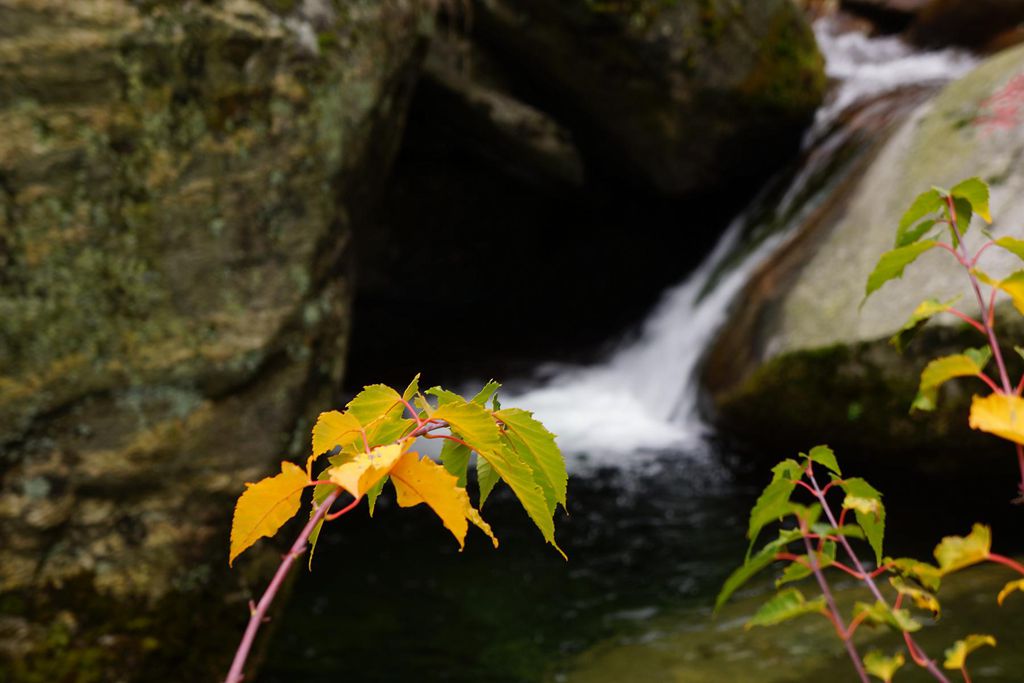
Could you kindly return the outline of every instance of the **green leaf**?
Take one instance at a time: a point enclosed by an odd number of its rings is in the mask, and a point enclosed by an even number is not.
[[[356,417],[367,433],[370,448],[393,443],[415,426],[415,421],[403,417],[405,409],[402,398],[394,389],[382,384],[367,386],[348,403],[347,407],[350,414]]]
[[[881,499],[881,493],[863,479],[859,478],[845,479],[839,484],[846,494],[843,504],[843,508],[854,509],[856,520],[863,530],[869,544],[876,554],[876,562],[881,563],[885,524],[885,509]]]
[[[903,247],[918,241],[936,225],[937,221],[932,219],[922,221],[912,228],[902,233],[898,233],[895,245],[895,247]]]
[[[801,456],[811,461],[822,465],[837,475],[841,476],[841,472],[838,465],[834,452],[827,445],[821,445],[813,447],[809,454],[801,454]]]
[[[449,440],[445,440],[442,446],[440,457],[441,462],[447,471],[457,477],[459,487],[465,488],[466,484],[468,465],[472,453],[471,449],[462,444]]]
[[[804,466],[792,459],[785,459],[772,468],[773,477],[773,481],[781,479],[795,481],[802,478],[804,470]]]
[[[859,617],[864,614],[863,620],[873,624],[888,626],[899,632],[915,632],[923,626],[912,617],[909,611],[905,609],[893,609],[884,602],[878,601],[871,605],[861,602],[854,603],[854,616]]]
[[[775,583],[776,588],[788,583],[804,579],[812,574],[809,564],[810,560],[808,554],[798,556],[799,561],[792,561],[785,568],[781,576]],[[814,557],[819,567],[824,569],[834,564],[836,553],[836,544],[832,541],[826,541],[823,545],[821,552],[815,552]]]
[[[999,593],[997,597],[997,603],[1001,606],[1006,598],[1011,594],[1016,591],[1024,592],[1024,579],[1019,579],[1007,583]]]
[[[754,556],[748,557],[742,565],[732,572],[725,582],[716,599],[715,610],[716,614],[733,593],[741,587],[754,576],[774,562],[776,554],[783,551],[789,544],[802,538],[802,534],[799,529],[780,530],[778,538],[762,547]]]
[[[791,494],[796,485],[795,481],[784,479],[775,479],[765,488],[751,510],[747,536],[752,546],[761,530],[766,524],[773,522],[792,512],[792,507],[789,500]]]
[[[1017,239],[1009,236],[1005,236],[995,240],[994,243],[998,246],[1014,254],[1023,260],[1024,260],[1024,240]]]
[[[992,222],[989,205],[989,186],[978,177],[973,177],[957,184],[950,191],[950,195],[956,198],[961,198],[967,201],[973,210],[988,223]]]
[[[940,585],[942,573],[939,568],[913,558],[885,558],[883,564],[892,566],[892,571],[902,577],[912,578],[928,590],[937,591]]]
[[[899,594],[909,597],[918,608],[929,611],[935,618],[939,617],[941,610],[940,603],[934,594],[928,591],[908,583],[899,576],[890,577],[890,584],[896,589]]]
[[[905,267],[913,262],[922,254],[939,244],[933,240],[925,240],[892,250],[883,254],[868,279],[865,291],[864,302],[874,292],[890,280],[902,277]]]
[[[937,314],[948,311],[951,307],[961,296],[957,296],[945,302],[941,302],[936,299],[930,299],[920,303],[900,330],[890,339],[890,343],[901,353],[905,350],[906,346],[919,329],[932,317]]]
[[[883,655],[879,650],[872,650],[863,659],[864,666],[867,673],[880,679],[885,683],[891,683],[894,675],[905,663],[905,659],[902,653],[897,653],[892,656]]]
[[[482,507],[484,503],[499,480],[498,474],[486,459],[482,458],[477,458],[477,478],[480,496],[480,506]]]
[[[471,400],[480,405],[486,405],[487,401],[496,396],[498,391],[502,385],[494,380],[492,379],[487,382],[484,386]]]
[[[425,391],[426,394],[435,397],[438,401],[438,406],[441,406],[454,403],[464,403],[467,401],[462,396],[454,392],[444,389],[439,386],[434,386]]]
[[[808,577],[812,574],[812,570],[804,563],[807,562],[807,554],[799,556],[801,562],[794,561],[787,565],[780,576],[775,583],[776,589],[785,584],[801,580]]]
[[[565,509],[566,505],[567,475],[565,461],[555,441],[555,435],[546,429],[543,424],[534,418],[532,413],[516,408],[508,408],[492,414],[505,425],[504,434],[512,448],[518,452],[536,474],[537,482],[548,495]]]
[[[940,210],[944,204],[943,196],[935,188],[919,194],[901,218],[898,227],[895,247],[902,247],[917,240],[911,239],[908,234],[912,226],[922,219]]]
[[[318,484],[314,487],[312,498],[313,503],[310,509],[310,519],[314,516],[318,507],[324,502],[328,496],[336,487],[331,484]],[[324,524],[325,519],[321,518],[315,526],[309,537],[310,551],[308,559],[308,568],[311,570],[314,555],[320,532]],[[323,469],[317,479],[322,480],[325,473],[334,465],[330,465]]]
[[[976,376],[983,372],[985,366],[991,358],[991,351],[985,347],[981,349],[970,349],[961,354],[946,356],[931,361],[922,371],[918,393],[912,405],[912,410],[930,411],[935,409],[939,388],[948,380],[959,377]]]
[[[419,385],[420,373],[417,373],[405,390],[402,395],[403,399],[408,402],[411,402],[415,396],[419,393]]]
[[[751,619],[746,622],[745,628],[775,625],[805,614],[825,614],[827,608],[824,596],[808,601],[798,589],[790,588],[780,592],[761,606]]]
[[[387,476],[381,479],[368,490],[366,494],[369,514],[372,517],[374,513],[377,500],[389,478]]]
[[[986,560],[990,554],[991,546],[991,531],[989,527],[976,523],[969,534],[965,537],[955,536],[945,536],[933,551],[941,571],[945,575]]]
[[[958,670],[963,669],[966,665],[966,660],[967,656],[976,650],[984,646],[988,646],[995,647],[997,643],[995,638],[991,635],[979,634],[972,634],[961,640],[956,641],[953,646],[945,651],[945,657],[944,668],[951,670]]]
[[[969,229],[971,221],[973,217],[971,205],[967,200],[961,197],[956,197],[954,200],[954,207],[956,212],[958,229],[961,237],[966,235]],[[953,247],[959,246],[959,239],[956,233],[951,231],[952,235]]]
[[[475,403],[454,400],[438,406],[432,417],[449,422],[452,431],[473,448],[479,456],[487,460],[493,469],[510,487],[547,542],[565,557],[554,538],[553,509],[549,506],[543,490],[537,482],[537,475],[518,452],[506,446],[494,417],[483,407]]]

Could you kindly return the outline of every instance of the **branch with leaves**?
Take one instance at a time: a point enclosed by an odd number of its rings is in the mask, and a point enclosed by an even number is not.
[[[555,540],[553,518],[558,505],[565,509],[568,479],[564,460],[552,434],[526,410],[500,407],[497,396],[500,384],[490,381],[470,400],[436,386],[421,393],[417,376],[402,394],[382,384],[367,386],[343,410],[321,413],[312,431],[312,449],[304,469],[291,462],[281,462],[281,473],[249,485],[236,504],[231,531],[229,564],[261,538],[272,536],[299,511],[304,490],[313,488],[310,516],[258,603],[250,604],[250,619],[225,682],[238,683],[261,623],[295,560],[310,547],[309,566],[323,525],[356,508],[365,497],[371,517],[386,483],[391,481],[399,507],[410,507],[423,503],[432,509],[463,549],[470,524],[478,528],[498,547],[498,539],[472,502],[466,488],[471,455],[475,453],[480,508],[499,481],[507,484],[548,543],[565,557]],[[420,456],[413,448],[419,438],[444,440],[438,463]],[[352,500],[343,509],[329,512],[337,500],[347,494]],[[320,458],[328,460],[314,479],[313,472]]]
[[[928,656],[912,635],[925,625],[921,614],[937,619],[941,609],[937,594],[944,577],[985,561],[1002,565],[1024,577],[1024,565],[991,551],[991,531],[977,523],[966,537],[946,536],[934,550],[935,564],[908,558],[885,557],[883,550],[886,515],[881,493],[862,478],[843,478],[835,453],[826,446],[818,446],[796,459],[787,459],[774,466],[772,478],[751,510],[748,531],[750,546],[745,562],[727,578],[716,600],[716,612],[749,580],[778,561],[786,565],[775,582],[776,592],[747,622],[747,627],[774,625],[812,613],[827,618],[843,645],[860,680],[867,683],[872,675],[888,683],[908,659],[901,651],[889,657],[875,650],[861,657],[853,638],[862,625],[886,627],[898,634],[903,641],[906,655],[936,680],[946,683],[950,681],[937,662]],[[830,569],[858,579],[872,599],[856,602],[848,618],[840,611],[826,575]],[[996,645],[993,636],[972,634],[956,642],[945,652],[944,669],[960,671],[966,683],[970,683],[965,657],[983,645]],[[812,600],[790,584],[813,576],[822,594]],[[777,537],[754,554],[753,549],[764,528],[780,522]],[[1024,591],[1024,578],[1009,581],[996,597],[999,605],[1013,592]],[[874,561],[873,569],[858,553],[851,541],[866,544]],[[824,468],[829,482],[821,487],[818,478]],[[837,516],[834,503],[841,493]],[[888,578],[888,587],[880,583],[882,576]],[[804,495],[806,503],[794,499]]]
[[[933,360],[924,369],[912,410],[935,410],[939,388],[946,382],[957,377],[976,377],[993,392],[987,396],[974,396],[968,421],[972,428],[991,433],[1014,443],[1021,477],[1018,487],[1018,502],[1024,502],[1024,398],[1024,374],[1015,385],[1011,381],[996,330],[996,304],[1000,295],[1008,296],[1017,312],[1024,314],[1024,270],[1018,270],[1002,278],[992,277],[977,267],[984,253],[993,247],[1005,250],[1024,260],[1024,241],[1010,236],[996,237],[983,230],[986,241],[971,254],[964,243],[974,214],[990,224],[989,187],[980,178],[970,178],[947,190],[936,187],[920,194],[901,218],[897,230],[894,249],[882,255],[867,281],[864,301],[890,280],[902,277],[905,268],[926,252],[936,248],[948,252],[965,272],[980,313],[977,319],[955,307],[956,299],[943,302],[933,298],[922,302],[891,341],[901,351],[916,331],[937,314],[948,313],[967,323],[985,337],[986,346]],[[991,377],[984,369],[994,359],[997,377]],[[1015,346],[1016,351],[1024,357],[1024,349]],[[986,297],[982,287],[989,287]]]

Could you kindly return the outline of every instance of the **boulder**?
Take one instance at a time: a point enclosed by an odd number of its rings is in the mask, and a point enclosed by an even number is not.
[[[898,127],[855,181],[839,186],[827,203],[753,276],[728,325],[711,348],[705,377],[723,429],[750,442],[792,450],[824,441],[849,448],[894,468],[904,466],[962,472],[963,449],[971,449],[973,462],[986,462],[1012,482],[1015,466],[1007,443],[967,429],[967,401],[976,388],[965,381],[948,384],[936,413],[908,415],[921,369],[931,357],[983,344],[985,339],[950,315],[936,318],[902,356],[886,342],[923,298],[963,295],[960,305],[970,313],[978,310],[962,269],[943,251],[929,252],[860,307],[866,279],[881,254],[892,248],[897,220],[916,195],[933,185],[948,186],[976,174],[992,184],[993,233],[1024,236],[1024,175],[1019,160],[1024,152],[1020,83],[1024,67],[1024,48],[1017,48],[990,59],[928,101]],[[1015,312],[1004,311],[999,321],[1007,348],[1020,339],[1024,328]],[[986,253],[984,267],[998,274],[1020,266],[1010,254],[994,249]],[[974,244],[982,237],[977,227],[968,238]],[[995,453],[996,460],[984,461],[983,453]]]
[[[581,0],[553,3],[546,0],[480,0],[473,5],[474,36],[500,59],[516,65],[523,88],[555,114],[573,133],[593,173],[674,198],[724,189],[734,183],[756,184],[796,150],[802,132],[822,98],[825,84],[822,60],[809,27],[791,0],[762,0],[656,3],[639,0],[616,3],[598,3]]]
[[[309,418],[338,391],[350,325],[350,225],[364,213],[391,161],[430,24],[423,4],[371,0],[231,1],[216,3],[109,0],[20,0],[0,6],[0,529],[0,680],[217,680],[248,615],[238,576],[262,575],[259,553],[232,576],[227,574],[227,533],[233,500],[247,482],[268,474],[282,457],[301,455]]]
[[[910,41],[926,47],[939,47],[949,45],[957,45],[977,49],[984,49],[994,40],[1002,36],[1004,41],[1007,33],[1024,22],[1024,0],[929,0],[917,14],[909,32]]]

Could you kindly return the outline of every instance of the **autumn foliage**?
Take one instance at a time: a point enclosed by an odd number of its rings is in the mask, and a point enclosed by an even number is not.
[[[497,397],[500,384],[489,381],[471,400],[437,386],[421,393],[417,376],[401,394],[382,384],[367,386],[341,410],[322,412],[312,431],[312,448],[303,468],[289,461],[281,462],[281,473],[248,485],[237,501],[232,524],[229,564],[261,538],[274,536],[282,526],[298,514],[305,489],[312,489],[309,519],[259,603],[253,605],[250,621],[226,681],[239,682],[252,643],[266,612],[291,564],[310,544],[314,549],[325,523],[357,507],[365,498],[370,515],[389,481],[393,487],[397,504],[403,508],[424,504],[434,512],[462,549],[471,525],[479,529],[497,549],[499,540],[472,502],[467,486],[469,465],[475,452],[478,506],[482,506],[496,485],[506,483],[547,542],[565,557],[556,543],[553,518],[558,505],[565,509],[568,478],[564,460],[552,434],[526,410],[501,407]],[[439,462],[420,455],[414,448],[419,439],[443,439]],[[344,493],[352,499],[346,507],[332,514],[330,508]]]

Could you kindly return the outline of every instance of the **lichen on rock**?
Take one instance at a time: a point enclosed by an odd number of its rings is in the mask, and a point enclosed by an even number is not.
[[[352,278],[348,266],[351,223],[388,169],[422,52],[430,11],[423,3],[362,0],[216,3],[18,0],[0,14],[0,229],[0,548],[0,612],[13,628],[0,631],[0,675],[28,671],[57,653],[109,652],[118,645],[94,627],[66,628],[67,647],[53,649],[47,635],[58,616],[69,624],[97,624],[85,600],[56,605],[54,595],[103,596],[91,606],[124,624],[179,601],[212,613],[224,607],[225,595],[244,618],[244,600],[230,587],[217,553],[240,482],[262,475],[289,447],[298,424],[339,387],[348,334]],[[158,640],[163,658],[188,621],[151,619],[148,632],[103,661],[99,674],[65,680],[128,680],[147,671],[145,637]]]

